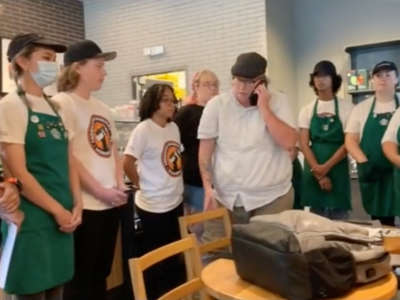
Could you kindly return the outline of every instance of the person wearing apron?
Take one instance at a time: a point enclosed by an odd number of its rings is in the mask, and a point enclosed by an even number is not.
[[[64,288],[64,300],[105,300],[107,296],[106,278],[110,274],[114,255],[120,218],[120,206],[125,205],[127,200],[126,187],[124,183],[122,166],[117,148],[117,131],[109,107],[99,100],[92,96],[93,92],[100,89],[106,76],[105,62],[116,58],[116,52],[103,52],[95,42],[88,40],[83,40],[69,46],[64,56],[64,68],[58,80],[57,86],[60,92],[51,98],[61,107],[60,111],[66,122],[67,129],[73,136],[71,140],[74,161],[77,167],[82,188],[82,195],[83,209],[81,226],[74,232],[75,244],[74,248],[75,258],[75,273],[73,278]]]
[[[0,103],[0,139],[3,158],[10,173],[22,182],[21,200],[20,209],[24,212],[25,218],[19,230],[13,251],[4,290],[8,293],[16,294],[18,300],[62,300],[62,285],[73,277],[74,270],[73,239],[72,233],[80,223],[82,209],[80,199],[78,177],[74,170],[68,144],[68,133],[55,107],[43,93],[43,88],[55,80],[58,68],[55,62],[56,52],[64,52],[67,47],[55,44],[33,33],[16,36],[11,42],[7,53],[17,85],[17,90],[4,97]],[[2,224],[2,234],[7,234],[7,224]]]
[[[344,130],[343,126],[352,108],[351,104],[338,100],[336,94],[341,84],[341,77],[336,72],[335,66],[329,61],[321,61],[315,65],[310,81],[310,86],[313,87],[318,97],[316,101],[303,108],[299,116],[300,138],[300,143],[305,159],[302,183],[302,191],[301,200],[303,206],[309,206],[312,212],[333,219],[344,219],[348,217],[348,212],[351,208],[350,185],[350,178],[346,151],[344,145]]]
[[[396,213],[397,217],[399,215],[400,205],[400,147],[399,149],[400,141],[400,109],[397,109],[389,123],[388,127],[382,139],[382,148],[385,155],[388,159],[393,165],[394,169],[393,177],[394,191],[394,196],[393,209]]]
[[[399,101],[394,89],[398,83],[398,70],[396,66],[393,62],[383,61],[375,65],[372,72],[372,80],[375,91],[375,96],[357,105],[352,112],[346,130],[346,147],[350,153],[357,162],[358,175],[363,205],[367,213],[374,219],[378,219],[382,224],[394,226],[395,216],[399,214],[399,207],[395,204],[393,176],[393,166],[384,155],[381,146],[381,141],[393,113],[399,105]]]

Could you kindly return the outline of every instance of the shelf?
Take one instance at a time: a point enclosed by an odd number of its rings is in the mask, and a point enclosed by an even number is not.
[[[348,94],[352,95],[369,94],[373,94],[375,91],[371,89],[366,89],[364,90],[359,90],[347,91]],[[396,92],[400,92],[400,88],[396,88]]]
[[[367,44],[355,46],[347,47],[345,49],[346,52],[350,54],[356,51],[363,50],[372,50],[376,48],[380,48],[396,46],[400,46],[400,40],[394,40],[392,41],[383,42],[377,43]]]

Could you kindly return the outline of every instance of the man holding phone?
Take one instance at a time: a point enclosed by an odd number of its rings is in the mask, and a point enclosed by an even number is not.
[[[292,165],[288,151],[296,145],[297,139],[297,133],[294,120],[291,113],[287,97],[281,93],[273,91],[267,88],[268,81],[265,75],[267,60],[256,52],[240,54],[231,69],[232,77],[232,92],[218,95],[208,102],[203,112],[198,131],[198,136],[200,140],[199,155],[199,165],[205,191],[204,210],[210,210],[222,205],[228,208],[232,213],[234,223],[247,222],[251,216],[263,214],[277,213],[287,209],[291,209],[293,205],[293,190],[291,182],[292,172]]]

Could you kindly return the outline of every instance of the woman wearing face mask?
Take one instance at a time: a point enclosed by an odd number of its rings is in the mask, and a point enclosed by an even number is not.
[[[199,141],[197,138],[197,131],[202,113],[205,105],[210,99],[218,94],[219,88],[219,82],[217,76],[211,71],[207,70],[203,70],[195,74],[193,81],[191,102],[180,109],[175,116],[175,121],[179,128],[181,136],[182,143],[184,147],[183,157],[183,177],[185,186],[184,191],[184,200],[187,213],[199,212],[203,210],[203,206],[204,192],[198,164],[198,155]]]
[[[82,186],[82,196],[83,204],[82,225],[74,232],[75,242],[75,274],[73,280],[64,287],[64,300],[106,300],[106,278],[110,272],[113,259],[119,220],[119,211],[118,207],[126,203],[125,186],[123,180],[123,171],[116,145],[117,132],[112,118],[110,109],[104,103],[92,96],[92,93],[100,89],[106,76],[105,62],[116,58],[116,52],[103,52],[95,42],[88,40],[83,40],[70,46],[64,56],[64,68],[58,82],[58,90],[61,92],[52,98],[61,106],[61,111],[67,122],[67,127],[72,136],[72,149]]]
[[[395,203],[393,179],[393,166],[384,155],[381,146],[381,141],[393,113],[399,105],[399,100],[395,92],[395,89],[398,83],[398,70],[396,66],[393,62],[383,61],[375,65],[372,72],[372,80],[375,91],[375,95],[354,107],[346,128],[346,137],[345,142],[347,150],[357,162],[358,174],[360,185],[362,199],[365,210],[371,215],[372,219],[378,219],[384,225],[394,226],[395,216],[400,214],[400,205]]]
[[[55,62],[56,52],[64,52],[66,47],[46,40],[35,34],[17,35],[11,42],[7,53],[17,85],[17,90],[7,95],[0,103],[0,138],[3,160],[12,175],[18,178],[22,184],[20,209],[25,213],[25,219],[18,234],[4,291],[17,295],[18,300],[52,299],[50,300],[62,300],[62,285],[73,277],[73,237],[71,233],[81,222],[81,206],[78,177],[72,166],[73,162],[68,145],[68,135],[55,105],[43,94],[43,87],[55,80],[58,68]],[[5,234],[7,225],[3,224],[3,234]]]

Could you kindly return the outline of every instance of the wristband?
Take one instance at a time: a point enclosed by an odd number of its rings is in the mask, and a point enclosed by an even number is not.
[[[9,178],[5,178],[4,181],[15,185],[20,193],[21,189],[22,191],[22,183],[15,177],[7,177]]]

